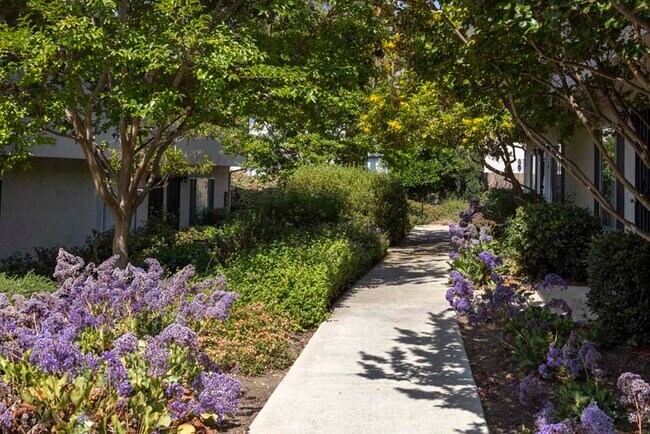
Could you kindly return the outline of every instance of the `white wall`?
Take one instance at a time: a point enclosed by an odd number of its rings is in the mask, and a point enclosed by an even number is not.
[[[587,132],[579,129],[571,138],[565,148],[565,153],[567,157],[576,163],[592,183],[594,180],[594,145]],[[566,198],[573,201],[577,205],[593,211],[594,201],[593,197],[571,174],[567,173],[565,179],[565,190]]]

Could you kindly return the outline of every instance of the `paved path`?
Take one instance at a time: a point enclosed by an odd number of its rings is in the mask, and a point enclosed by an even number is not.
[[[310,434],[315,433],[340,434],[386,433],[405,434],[488,433],[483,413],[455,317],[444,298],[447,270],[448,236],[446,226],[417,226],[401,246],[391,249],[388,256],[353,287],[338,304],[330,319],[321,325],[297,360],[252,424],[250,432],[256,434]]]

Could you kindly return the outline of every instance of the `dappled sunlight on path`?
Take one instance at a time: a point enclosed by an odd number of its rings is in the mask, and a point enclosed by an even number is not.
[[[330,319],[321,325],[301,355],[251,426],[251,433],[487,433],[487,428],[455,316],[444,299],[447,271],[448,234],[444,226],[422,226],[416,228],[401,245],[390,249],[388,256],[339,300]]]

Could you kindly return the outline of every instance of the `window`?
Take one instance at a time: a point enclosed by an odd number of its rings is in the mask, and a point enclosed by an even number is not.
[[[550,157],[550,170],[551,174],[550,178],[551,186],[551,200],[554,202],[563,202],[565,197],[565,177],[564,168],[554,159]],[[563,148],[561,144],[557,146],[558,152],[562,153]]]
[[[635,187],[641,194],[650,195],[650,168],[645,165],[639,155],[635,155]],[[650,110],[643,110],[638,117],[635,113],[632,117],[632,122],[638,134],[645,139],[646,145],[650,147],[650,130],[647,126],[647,123],[650,122]],[[650,232],[650,211],[637,201],[635,203],[635,224],[645,232]]]
[[[615,210],[617,207],[617,200],[616,196],[617,190],[617,181],[613,169],[606,161],[599,149],[594,144],[594,183],[607,201]],[[613,129],[607,128],[600,131],[601,139],[604,147],[608,155],[618,164],[622,160],[618,154],[617,135]],[[596,214],[600,216],[602,223],[605,227],[613,229],[616,225],[616,218],[611,214],[603,210],[599,203],[594,201],[594,210]]]
[[[207,209],[214,208],[214,193],[215,183],[214,179],[202,178],[190,179],[190,225],[194,225],[199,223],[201,214]]]

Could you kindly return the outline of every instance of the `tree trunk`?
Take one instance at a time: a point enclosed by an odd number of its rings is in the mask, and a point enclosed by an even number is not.
[[[129,263],[128,248],[128,241],[130,233],[130,226],[131,216],[119,215],[121,216],[115,216],[115,223],[113,243],[112,249],[114,254],[119,256],[117,263],[118,267],[123,268]]]

